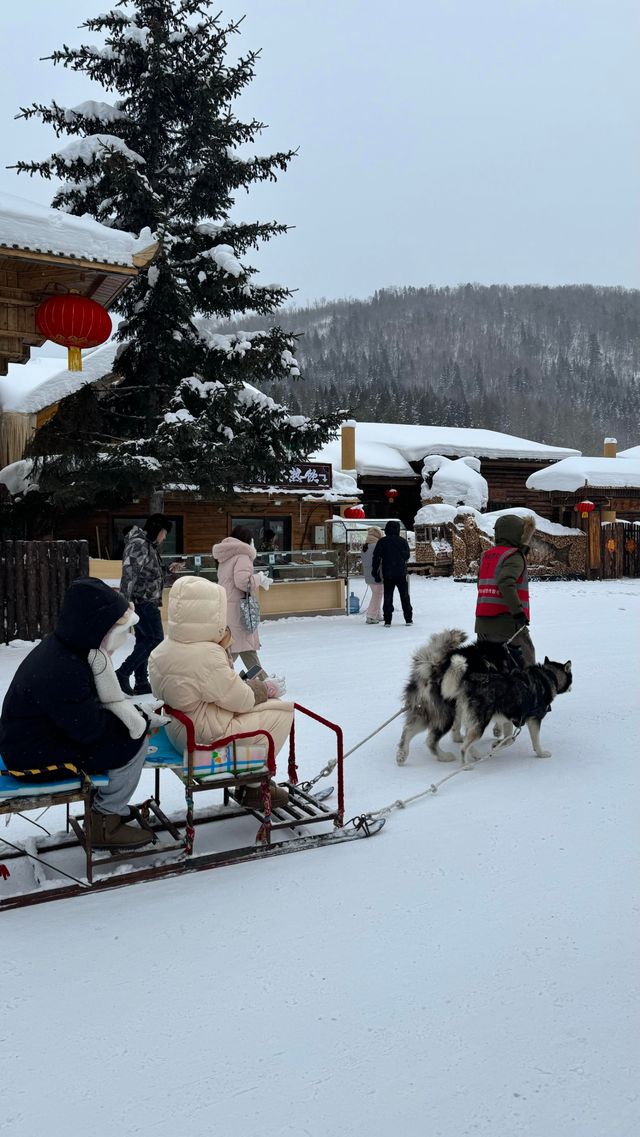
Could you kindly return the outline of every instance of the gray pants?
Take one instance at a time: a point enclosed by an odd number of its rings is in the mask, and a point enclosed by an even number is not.
[[[532,666],[536,663],[535,654],[535,648],[530,636],[528,628],[525,626],[512,641],[509,646],[515,648],[519,648],[521,652],[524,667]],[[505,643],[505,639],[501,637],[492,635],[485,633],[479,633],[477,636],[478,641],[483,641]]]
[[[109,778],[109,783],[105,786],[98,788],[93,803],[93,809],[102,814],[115,814],[124,815],[130,799],[137,787],[148,751],[148,739],[146,733],[139,750],[129,762],[123,766],[106,772]]]
[[[232,653],[232,658],[234,663],[240,655],[240,657],[247,670],[256,665],[261,668],[260,673],[256,677],[263,680],[267,678],[267,674],[262,667],[257,651],[252,650],[236,653]]]

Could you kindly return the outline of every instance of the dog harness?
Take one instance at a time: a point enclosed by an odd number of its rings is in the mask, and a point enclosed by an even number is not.
[[[495,546],[483,553],[480,564],[476,613],[476,617],[489,617],[511,613],[504,601],[497,583],[498,574],[505,560],[520,551],[512,546]],[[528,621],[530,616],[528,577],[527,568],[525,563],[525,569],[517,581],[517,594]]]

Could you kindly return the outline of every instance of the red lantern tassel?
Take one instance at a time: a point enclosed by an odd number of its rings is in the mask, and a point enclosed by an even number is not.
[[[74,346],[68,346],[68,371],[78,372],[82,371],[82,357],[81,348]]]

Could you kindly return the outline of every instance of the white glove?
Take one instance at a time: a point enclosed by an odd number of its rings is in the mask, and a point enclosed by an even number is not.
[[[270,587],[272,582],[270,577],[262,571],[260,571],[255,575],[258,580],[259,587],[260,587],[268,591]]]
[[[286,692],[286,679],[282,676],[270,675],[266,681],[267,689],[271,688],[269,695],[270,698],[282,698]]]

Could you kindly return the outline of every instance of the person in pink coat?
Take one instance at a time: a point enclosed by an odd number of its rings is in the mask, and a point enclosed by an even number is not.
[[[235,662],[239,655],[247,669],[257,665],[261,670],[258,677],[264,680],[267,676],[259,659],[258,650],[261,646],[258,628],[251,632],[246,628],[241,615],[240,602],[248,592],[255,597],[260,587],[269,588],[271,579],[263,572],[254,573],[253,564],[256,554],[251,532],[246,526],[236,525],[230,536],[212,547],[212,554],[218,563],[218,582],[226,591],[228,606],[227,620],[233,639],[232,656]]]

